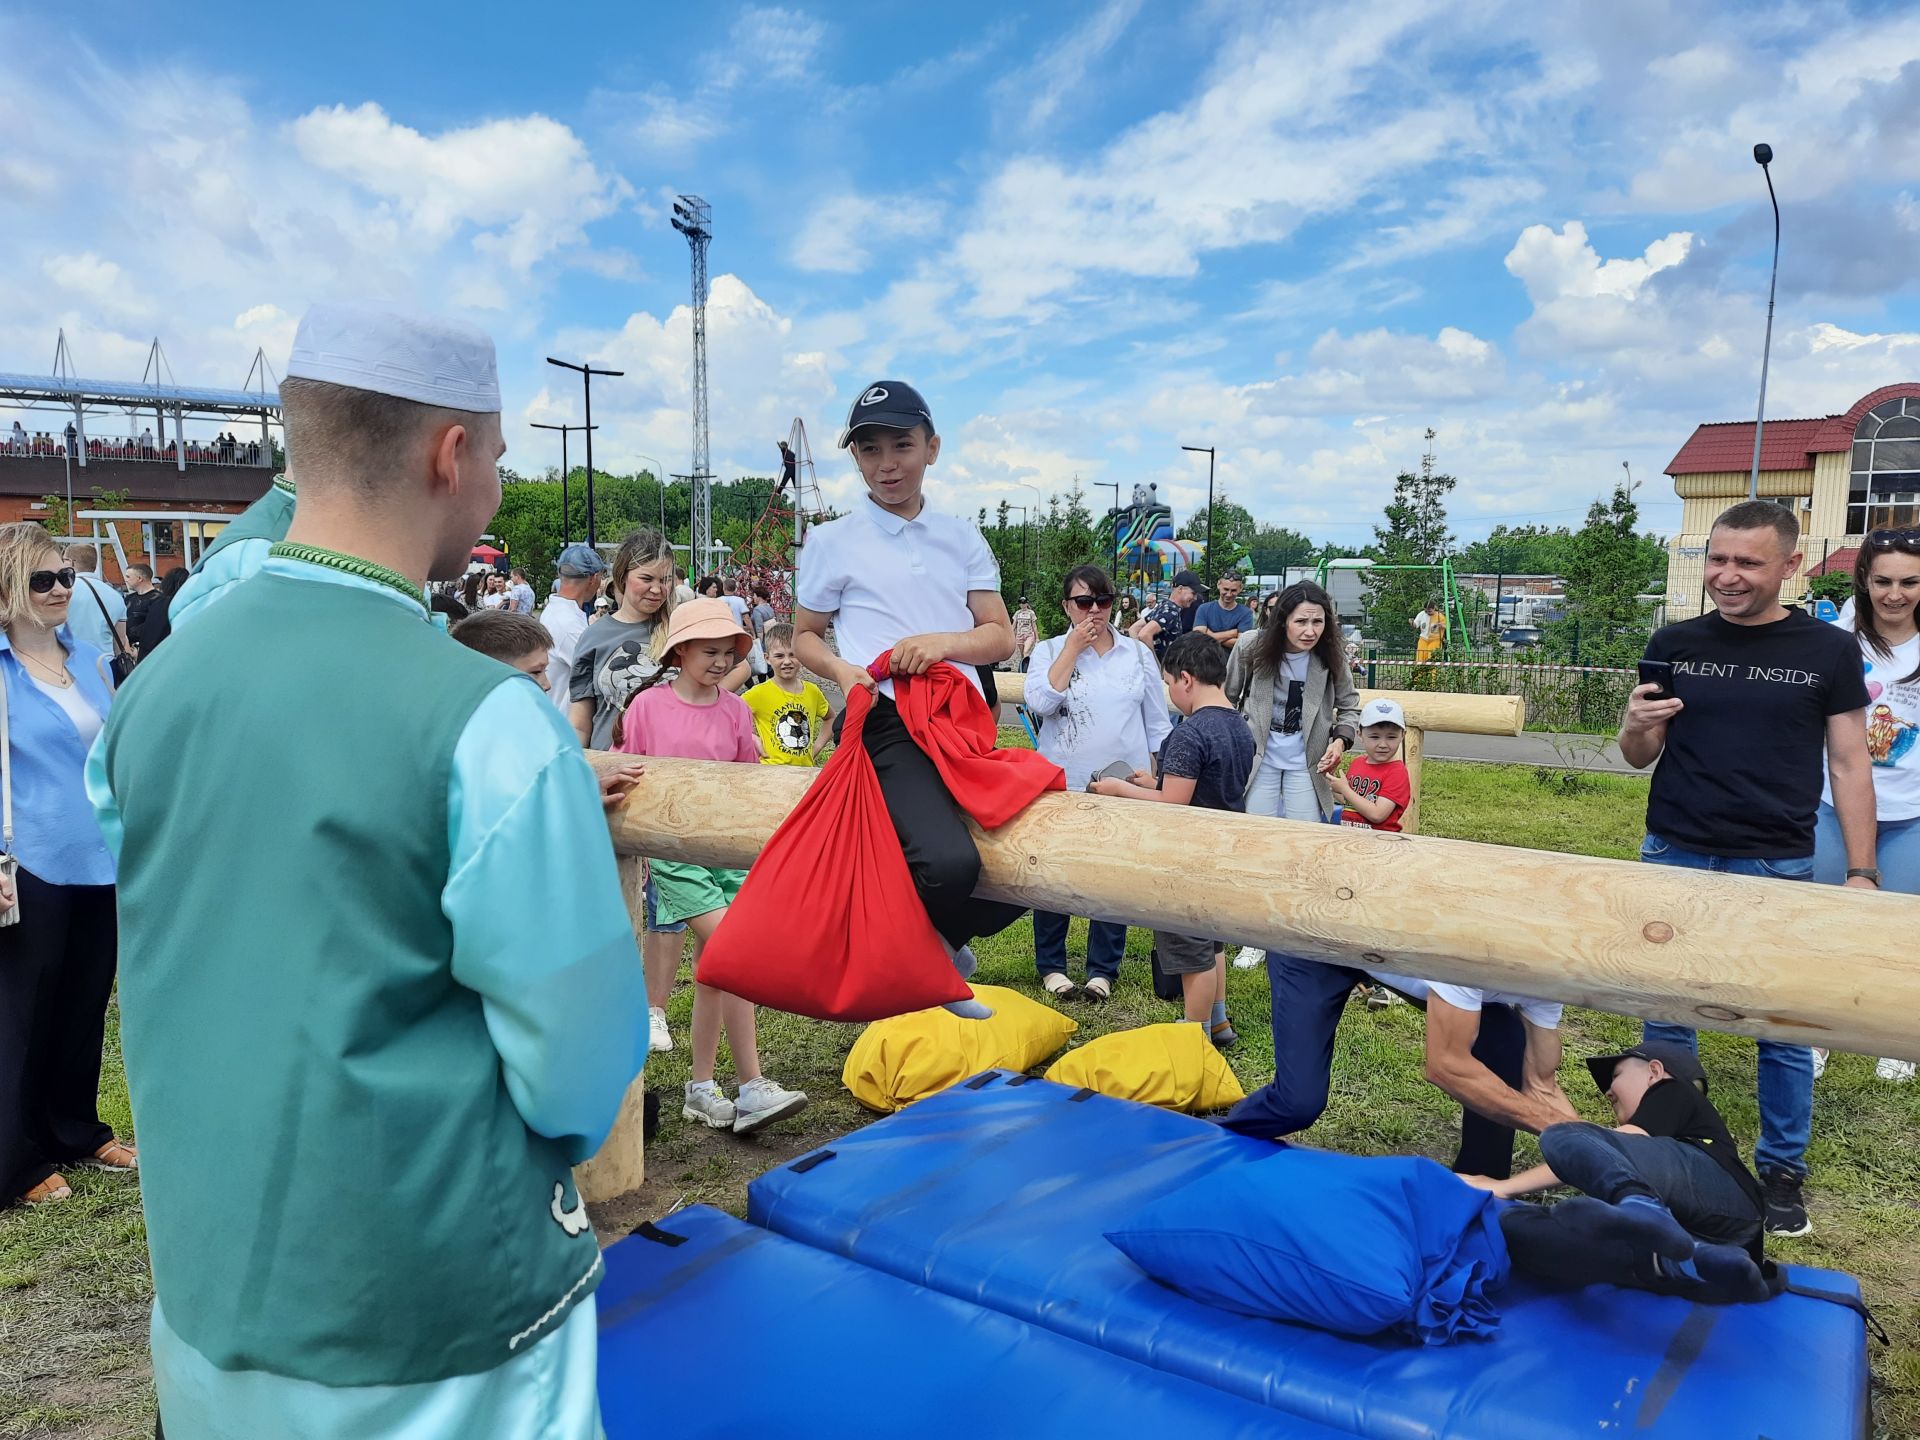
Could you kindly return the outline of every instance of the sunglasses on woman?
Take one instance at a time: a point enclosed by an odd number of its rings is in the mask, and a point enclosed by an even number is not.
[[[1068,597],[1067,603],[1082,611],[1088,611],[1113,607],[1116,597],[1111,593],[1075,595]]]
[[[50,592],[56,583],[71,591],[76,585],[76,570],[70,566],[59,570],[44,570],[31,572],[29,579],[29,589],[36,594],[45,594]]]
[[[1920,553],[1920,529],[1910,528],[1906,529],[1882,529],[1871,532],[1865,541],[1869,547],[1876,550],[1888,550],[1897,549]]]

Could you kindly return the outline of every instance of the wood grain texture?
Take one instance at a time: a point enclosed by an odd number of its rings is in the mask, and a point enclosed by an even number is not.
[[[1920,1059],[1920,969],[1910,937],[1920,934],[1920,898],[1747,878],[1442,839],[1184,810],[1079,794],[1050,794],[995,833],[976,833],[984,863],[980,894],[1056,911],[1221,938],[1320,959],[1531,995],[1610,1011],[1867,1054]],[[717,865],[748,866],[815,773],[799,768],[649,759],[648,772],[610,823],[617,850]]]
[[[574,1168],[575,1186],[581,1198],[589,1203],[600,1203],[639,1189],[645,1178],[643,1131],[644,1075],[634,1077],[623,1099],[614,1127],[596,1155]],[[632,920],[637,944],[644,936],[644,863],[639,856],[623,854],[617,858],[622,892]]]

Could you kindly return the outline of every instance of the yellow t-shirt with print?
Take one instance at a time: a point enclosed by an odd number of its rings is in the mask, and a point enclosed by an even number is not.
[[[742,697],[752,713],[765,763],[814,766],[813,740],[831,712],[821,688],[806,680],[797,694],[785,690],[776,679],[769,679],[747,690]]]

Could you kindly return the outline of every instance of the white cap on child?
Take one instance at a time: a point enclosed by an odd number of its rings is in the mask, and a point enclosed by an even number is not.
[[[1360,724],[1362,728],[1378,723],[1391,723],[1405,730],[1406,724],[1403,709],[1398,702],[1384,698],[1377,698],[1368,702],[1361,711]]]

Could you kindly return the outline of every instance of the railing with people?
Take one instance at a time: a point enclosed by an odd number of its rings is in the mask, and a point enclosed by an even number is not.
[[[195,440],[186,441],[185,462],[190,465],[264,467],[278,465],[280,453],[275,446],[263,446],[259,440],[240,440],[237,436],[225,435],[209,441]],[[158,443],[150,433],[139,436],[88,436],[84,443],[88,463],[119,462],[178,463],[179,453],[177,442]],[[0,434],[0,456],[58,459],[67,453],[67,438],[60,433],[15,431],[11,434]]]

